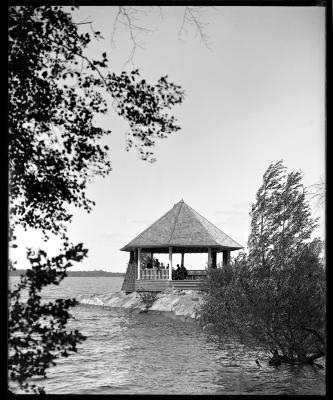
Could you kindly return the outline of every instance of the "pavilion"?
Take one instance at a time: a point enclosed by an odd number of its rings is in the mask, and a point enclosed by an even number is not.
[[[217,253],[223,253],[223,266],[230,261],[230,252],[244,248],[181,200],[170,210],[120,250],[130,252],[129,262],[122,289],[128,293],[141,290],[160,291],[171,287],[196,289],[199,285],[200,279],[206,274],[206,270],[188,270],[188,279],[180,281],[172,280],[173,253],[181,253],[181,264],[184,265],[184,253],[208,253],[208,267],[217,268]],[[157,271],[153,269],[142,269],[142,259],[143,253],[149,254],[152,260],[154,254],[169,253],[169,269]]]

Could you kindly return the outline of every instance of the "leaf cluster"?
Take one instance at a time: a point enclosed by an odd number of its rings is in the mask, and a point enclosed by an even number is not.
[[[180,129],[175,118],[166,111],[183,101],[184,93],[180,87],[168,81],[167,77],[161,77],[155,86],[140,78],[139,71],[123,72],[119,75],[109,71],[107,53],[103,53],[99,59],[92,59],[86,56],[86,50],[93,40],[100,37],[100,32],[80,33],[77,25],[73,23],[71,14],[60,7],[22,7],[9,7],[9,162],[11,213],[12,221],[26,227],[32,227],[56,234],[66,231],[64,225],[73,218],[65,206],[69,204],[83,208],[89,212],[94,204],[85,194],[88,183],[97,175],[104,177],[112,170],[107,147],[100,144],[100,140],[112,132],[96,124],[96,117],[107,114],[107,95],[111,96],[115,112],[127,121],[129,128],[127,135],[127,148],[136,147],[142,160],[154,161],[152,149],[157,138],[163,138]]]
[[[66,326],[67,322],[70,317],[68,310],[77,304],[76,299],[58,299],[53,302],[42,302],[41,290],[49,285],[58,285],[67,274],[66,270],[72,265],[72,261],[79,262],[86,256],[87,250],[83,248],[82,243],[72,247],[68,247],[63,253],[55,257],[48,258],[45,252],[41,250],[36,254],[30,248],[28,255],[31,266],[21,278],[15,289],[9,292],[9,320],[8,324],[9,336],[8,342],[9,346],[8,369],[11,380],[17,382],[21,388],[28,392],[32,390],[37,393],[44,391],[35,385],[30,383],[29,379],[36,376],[46,377],[46,369],[55,364],[55,360],[61,356],[66,357],[77,350],[77,345],[86,339],[78,330],[67,331]]]

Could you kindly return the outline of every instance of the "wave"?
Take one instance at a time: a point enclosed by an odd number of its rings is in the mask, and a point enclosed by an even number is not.
[[[139,309],[144,308],[144,306],[141,302],[140,299],[135,292],[130,294],[126,294],[123,292],[115,292],[113,293],[100,295],[100,294],[83,295],[79,296],[77,300],[78,300],[80,304],[99,306],[114,307],[119,307],[123,308],[132,309],[136,308]]]
[[[103,306],[105,305],[102,298],[102,295],[81,295],[76,299],[80,302],[78,303],[90,305]]]

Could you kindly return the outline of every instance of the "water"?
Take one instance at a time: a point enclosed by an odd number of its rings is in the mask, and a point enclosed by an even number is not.
[[[161,314],[152,313],[140,314],[130,313],[124,310],[80,304],[72,310],[72,318],[67,326],[72,329],[78,329],[89,338],[78,347],[78,353],[67,358],[59,359],[56,366],[49,369],[47,380],[36,379],[35,383],[46,388],[46,394],[225,394],[325,394],[325,371],[309,366],[268,366],[266,355],[250,352],[235,342],[225,343],[217,343],[194,322],[183,322],[174,318],[167,313]],[[65,278],[61,285],[47,288],[44,293],[44,298],[48,300],[63,297],[77,297],[94,294],[107,294],[120,290],[123,278],[101,277],[97,278],[77,277]],[[11,284],[16,283],[18,278],[12,277]],[[260,361],[261,367],[256,366],[255,359]]]

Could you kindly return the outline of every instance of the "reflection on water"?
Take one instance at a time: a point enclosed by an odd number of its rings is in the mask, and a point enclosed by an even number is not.
[[[79,348],[78,353],[66,359],[59,359],[57,366],[50,369],[46,381],[35,381],[45,387],[47,393],[106,394],[286,394],[325,394],[325,372],[309,366],[268,366],[264,355],[249,351],[235,342],[223,343],[216,343],[196,324],[166,317],[157,313],[131,314],[123,310],[84,305],[79,305],[72,310],[73,318],[69,321],[69,328],[81,330],[88,338]],[[115,282],[115,278],[67,278],[61,286],[48,291],[45,296],[49,298],[61,297],[70,293],[71,297],[83,294],[104,294],[112,291],[119,290],[122,280]],[[260,368],[255,362],[256,358],[261,363]]]

